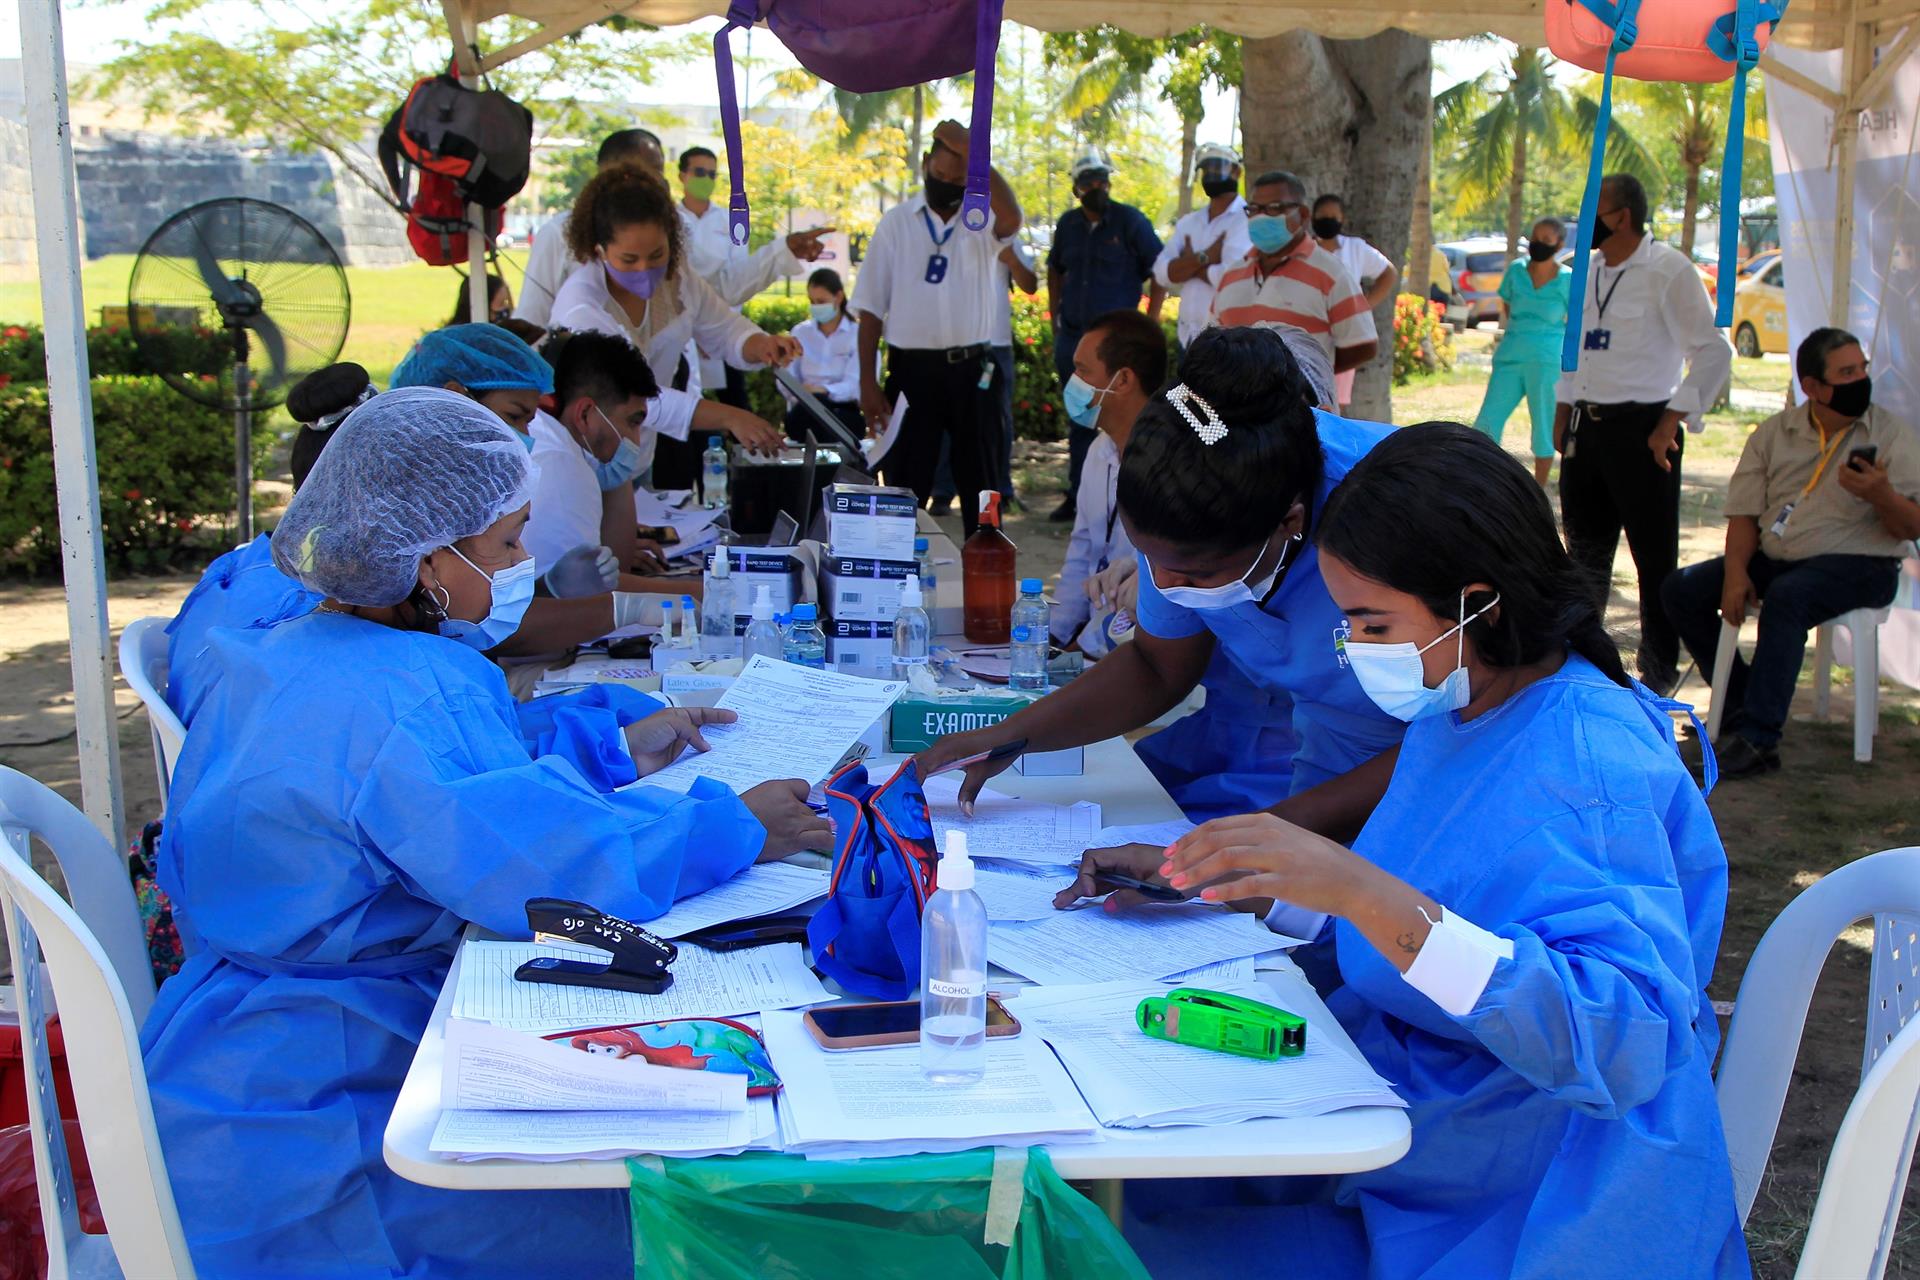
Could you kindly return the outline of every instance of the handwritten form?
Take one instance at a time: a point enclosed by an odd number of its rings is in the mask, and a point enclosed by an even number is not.
[[[994,923],[989,930],[989,961],[1041,985],[1098,983],[1128,979],[1157,979],[1220,961],[1256,956],[1283,947],[1299,945],[1302,941],[1272,932],[1250,915],[1213,906],[1173,905],[1147,907],[1119,913],[1090,909],[1054,913],[1051,917],[1027,923]]]
[[[973,818],[964,817],[958,806],[959,773],[937,775],[922,784],[929,802],[935,836],[943,851],[947,831],[956,830],[967,833],[969,853],[976,858],[994,858],[1053,866],[1076,865],[1100,828],[1100,806],[1085,801],[1069,806],[1016,798],[987,789],[976,799]]]
[[[674,984],[659,995],[518,981],[512,976],[519,965],[538,955],[570,959],[606,955],[575,946],[503,941],[466,941],[451,1016],[494,1023],[515,1030],[541,1033],[688,1017],[724,1017],[823,1002],[833,998],[808,967],[801,944],[785,943],[725,953],[684,945],[672,966]]]
[[[781,913],[826,894],[830,878],[828,870],[802,867],[781,861],[754,865],[708,890],[678,901],[667,913],[646,923],[647,928],[661,937],[678,938],[715,924]]]
[[[702,730],[712,750],[689,754],[637,783],[686,792],[700,776],[711,778],[740,793],[769,780],[799,778],[811,784],[825,779],[856,742],[885,713],[906,686],[904,682],[872,680],[831,671],[806,668],[756,655],[715,705],[735,711],[740,719],[732,725],[708,725]]]
[[[1038,1037],[988,1038],[984,1078],[968,1088],[932,1088],[923,1077],[917,1045],[847,1052],[823,1051],[808,1033],[798,1012],[769,1012],[762,1021],[767,1048],[785,1086],[779,1107],[784,1142],[790,1150],[854,1149],[864,1142],[883,1144],[890,1155],[905,1150],[943,1150],[977,1145],[984,1140],[1019,1139],[1006,1145],[1022,1145],[1055,1137],[1094,1134],[1098,1125],[1060,1063]]]
[[[1139,1031],[1133,1017],[1140,998],[1166,992],[1162,983],[1088,992],[1044,987],[1028,989],[1010,1006],[1023,1025],[1051,1044],[1101,1123],[1125,1129],[1188,1124],[1230,1124],[1254,1118],[1318,1115],[1352,1106],[1405,1106],[1372,1067],[1309,1030],[1306,1052],[1301,1057],[1262,1061],[1147,1037]],[[1235,986],[1228,992],[1270,1004],[1274,993],[1262,984]]]

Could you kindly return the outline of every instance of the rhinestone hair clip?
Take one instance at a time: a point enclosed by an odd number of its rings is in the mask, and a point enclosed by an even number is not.
[[[1176,384],[1165,393],[1167,399],[1193,429],[1205,445],[1212,446],[1227,436],[1228,427],[1208,402],[1182,384]],[[1197,406],[1205,416],[1204,421],[1196,414],[1191,406]]]

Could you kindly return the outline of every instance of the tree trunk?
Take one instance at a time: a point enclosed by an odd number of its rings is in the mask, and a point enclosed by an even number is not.
[[[1194,157],[1197,146],[1197,131],[1200,121],[1198,117],[1183,118],[1180,166],[1178,181],[1179,198],[1176,218],[1183,217],[1194,207],[1192,172]]]
[[[1328,40],[1300,31],[1244,43],[1241,118],[1248,179],[1269,168],[1288,168],[1302,177],[1310,196],[1327,190],[1344,193],[1349,232],[1364,237],[1394,263],[1404,260],[1431,97],[1431,42],[1395,29],[1361,40]],[[1388,298],[1374,313],[1381,353],[1358,370],[1351,412],[1357,418],[1388,421],[1391,415],[1393,300]]]
[[[925,107],[924,100],[924,86],[916,84],[913,88],[911,124],[909,138],[909,146],[912,159],[910,169],[918,165],[925,152],[923,137]]]
[[[1686,168],[1681,239],[1679,247],[1681,252],[1691,257],[1695,242],[1700,189],[1700,166],[1689,163]],[[1722,207],[1722,217],[1726,216],[1726,203],[1723,196]]]
[[[1517,256],[1524,204],[1524,189],[1527,161],[1527,131],[1523,120],[1516,120],[1514,130],[1506,225],[1506,251],[1509,261]]]
[[[1432,192],[1433,122],[1431,98],[1423,101],[1423,143],[1418,150],[1406,278],[1402,291],[1412,293],[1421,298],[1427,298],[1432,284],[1430,268],[1433,254]]]

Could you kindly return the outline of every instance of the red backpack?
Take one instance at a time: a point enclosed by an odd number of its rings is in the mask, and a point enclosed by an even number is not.
[[[450,73],[418,80],[403,105],[392,114],[380,136],[377,153],[398,207],[408,218],[408,238],[418,256],[436,267],[466,262],[469,254],[467,205],[478,204],[484,209],[482,230],[490,247],[502,228],[505,204],[524,187],[530,170],[532,113],[499,91],[469,89]],[[417,189],[409,196],[408,176],[417,171]]]

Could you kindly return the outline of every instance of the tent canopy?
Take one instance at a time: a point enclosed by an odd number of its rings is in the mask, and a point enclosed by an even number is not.
[[[1490,34],[1529,46],[1545,46],[1544,5],[1570,0],[1415,0],[1403,5],[1384,0],[1355,0],[1343,4],[1268,3],[1263,0],[1199,0],[1193,4],[1166,0],[1112,0],[1095,12],[1076,0],[1006,0],[1005,18],[1043,30],[1060,31],[1083,28],[1094,18],[1146,37],[1163,36],[1204,24],[1244,36],[1264,37],[1300,28],[1335,38],[1360,38],[1392,27],[1436,40]],[[543,44],[616,14],[662,27],[726,14],[724,0],[472,0],[447,0],[461,15],[469,31],[495,17],[515,14],[546,29],[533,39]],[[1842,48],[1850,12],[1855,22],[1897,25],[1920,14],[1920,0],[1791,0],[1779,37],[1801,49]],[[492,54],[486,61],[495,66],[511,58]]]

